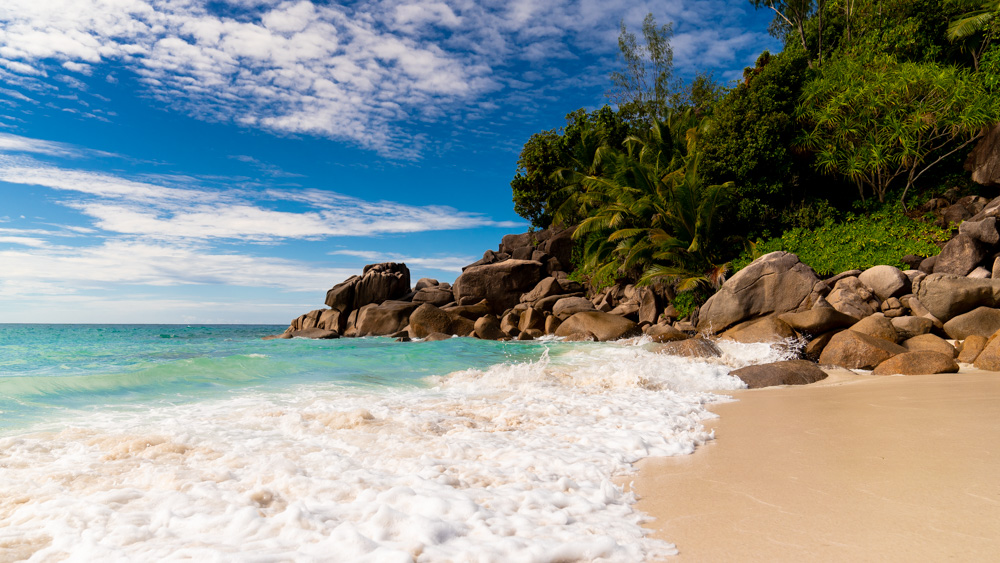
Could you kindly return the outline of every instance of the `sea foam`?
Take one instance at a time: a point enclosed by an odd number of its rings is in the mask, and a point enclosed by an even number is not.
[[[727,373],[735,366],[781,358],[782,353],[765,346],[723,344],[723,359],[700,361],[657,354],[642,340],[623,344],[550,343],[538,361],[504,364],[430,377],[423,388],[375,391],[328,383],[301,384],[281,391],[249,391],[236,397],[139,410],[102,410],[74,418],[60,429],[0,437],[0,559],[32,560],[377,561],[638,561],[676,553],[674,545],[647,537],[644,515],[633,508],[635,498],[612,481],[631,472],[633,462],[648,456],[688,454],[712,437],[700,423],[713,415],[704,406],[722,398],[706,391],[742,388],[744,384]]]

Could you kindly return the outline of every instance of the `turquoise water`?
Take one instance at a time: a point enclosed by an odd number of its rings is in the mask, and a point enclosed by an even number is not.
[[[137,408],[218,398],[251,390],[276,390],[304,384],[334,382],[353,387],[384,388],[421,386],[423,378],[471,368],[483,368],[502,362],[528,361],[539,357],[543,347],[522,343],[502,343],[457,339],[439,342],[401,344],[387,338],[320,340],[297,339],[263,341],[260,337],[282,332],[285,327],[272,325],[116,325],[0,324],[0,433],[70,413],[113,408]]]

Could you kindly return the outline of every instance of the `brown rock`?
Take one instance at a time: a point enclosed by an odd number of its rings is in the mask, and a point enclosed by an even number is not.
[[[575,333],[590,333],[594,335],[601,341],[610,341],[638,335],[640,332],[636,323],[627,319],[598,311],[582,311],[574,314],[564,321],[554,333],[558,336],[568,336]]]
[[[482,300],[474,304],[461,305],[442,307],[443,310],[454,316],[460,316],[473,321],[485,315],[490,314],[491,308],[486,300]]]
[[[898,343],[898,335],[891,320],[886,318],[880,313],[876,313],[859,321],[848,329],[858,332],[886,340],[894,343]]]
[[[960,276],[967,276],[987,255],[987,247],[981,242],[966,234],[959,233],[943,247],[934,266],[934,273],[952,274]]]
[[[974,362],[974,367],[988,371],[1000,371],[1000,338],[998,338],[999,332],[991,336],[988,340],[981,353],[979,354]]]
[[[286,339],[290,339],[293,338],[291,332],[287,332],[279,334],[262,336],[262,340]]]
[[[659,345],[655,351],[660,353],[677,356],[705,358],[720,357],[722,354],[721,350],[711,341],[701,338],[690,338],[685,340],[669,342]]]
[[[653,342],[662,343],[684,340],[690,338],[687,334],[669,325],[652,325],[645,328],[645,333],[650,337]]]
[[[836,329],[847,328],[858,322],[856,318],[840,312],[831,307],[815,307],[807,311],[781,314],[778,318],[797,331],[808,334],[822,334]]]
[[[929,333],[935,326],[934,322],[930,319],[922,317],[905,316],[890,319],[900,341],[906,340],[918,335]]]
[[[896,297],[910,291],[910,282],[908,277],[899,269],[888,265],[880,265],[867,269],[858,276],[858,280],[871,289],[879,301],[884,301],[892,297]]]
[[[493,314],[499,314],[519,303],[522,294],[532,289],[542,279],[543,265],[537,261],[512,259],[501,262],[467,267],[455,282],[452,289],[457,300],[461,303],[467,300],[478,301],[486,298]]]
[[[449,330],[453,319],[451,315],[435,306],[428,304],[420,304],[411,314],[409,318],[410,334],[411,338],[426,338],[433,333],[454,334]]]
[[[801,385],[813,383],[826,378],[827,374],[813,362],[802,360],[790,360],[764,364],[747,366],[733,371],[729,374],[738,377],[751,389],[780,385]]]
[[[351,311],[359,309],[365,305],[373,303],[377,304],[387,300],[399,299],[410,292],[410,280],[409,271],[405,264],[388,263],[365,265],[362,276],[353,276],[341,283],[336,285],[327,292],[326,305],[334,309],[342,311]]]
[[[395,333],[405,327],[409,322],[410,314],[421,304],[401,301],[386,301],[381,304],[365,307],[359,311],[356,323],[356,336],[383,336]]]
[[[949,337],[958,340],[964,340],[971,335],[977,335],[987,338],[1000,330],[1000,310],[990,307],[979,307],[971,311],[957,316],[944,323],[944,331]]]
[[[481,339],[488,340],[499,340],[508,336],[501,329],[499,320],[494,315],[487,315],[479,318],[474,325],[475,334]]]
[[[880,303],[870,288],[855,277],[847,277],[838,281],[831,292],[826,298],[830,305],[836,310],[859,319],[869,316],[877,311]]]
[[[794,330],[790,326],[775,315],[770,315],[765,317],[741,323],[729,329],[720,335],[721,337],[743,343],[754,343],[765,342],[770,343],[784,341],[797,337]]]
[[[884,316],[891,319],[903,316],[905,314],[905,310],[901,302],[896,297],[891,297],[881,303],[880,308]]]
[[[552,309],[552,313],[561,319],[565,319],[577,313],[587,311],[595,311],[594,304],[582,297],[565,297],[555,302]]]
[[[799,261],[798,257],[793,254],[779,251],[762,256],[737,273],[723,284],[719,291],[710,298],[701,308],[697,325],[700,331],[721,331],[742,321],[774,313],[796,312],[810,309],[819,296],[814,294],[814,287],[819,278],[812,269]]]
[[[317,328],[309,328],[295,331],[288,333],[292,338],[328,339],[334,339],[339,338],[340,335],[335,331],[325,330]]]
[[[418,291],[425,288],[438,286],[439,284],[438,280],[429,278],[420,278],[416,283],[414,287],[414,291]]]
[[[965,170],[972,172],[972,180],[977,183],[983,185],[1000,184],[1000,124],[997,124],[978,142],[969,155],[964,165]],[[984,212],[989,211],[995,200],[985,207]]]
[[[317,328],[341,332],[346,324],[348,315],[344,314],[340,311],[335,309],[327,309],[322,311],[317,322]]]
[[[520,315],[519,326],[520,331],[526,331],[530,329],[543,330],[545,325],[545,318],[543,312],[530,307]]]
[[[422,338],[424,342],[429,342],[449,340],[453,337],[453,335],[437,332],[428,334],[426,337]]]
[[[532,303],[544,298],[565,293],[562,286],[556,278],[550,276],[542,280],[532,289],[520,297],[520,302],[525,303]]]
[[[593,342],[598,340],[596,336],[591,333],[587,332],[576,332],[563,337],[564,341],[570,342],[579,341],[589,341]]]
[[[646,287],[641,290],[640,297],[640,304],[638,312],[638,318],[639,322],[647,322],[654,325],[658,320],[662,309],[662,304],[659,296],[653,287]]]
[[[902,346],[910,351],[929,350],[943,354],[953,358],[957,355],[955,347],[945,340],[933,334],[924,334],[909,339],[903,342]]]
[[[920,350],[900,354],[886,360],[878,365],[873,371],[873,375],[922,375],[946,373],[955,373],[960,369],[952,356],[929,350]]]
[[[842,329],[836,329],[820,335],[814,338],[808,343],[803,351],[803,356],[807,359],[813,361],[818,361],[821,356],[822,352],[835,334],[839,333]]]
[[[904,353],[906,349],[892,342],[851,330],[845,330],[833,336],[820,355],[819,364],[834,365],[850,369],[872,369],[887,359],[897,354]]]
[[[534,340],[534,338],[530,332],[528,331],[520,331],[516,339],[517,340],[521,341],[525,341]]]
[[[959,354],[958,361],[964,363],[974,363],[986,346],[988,342],[988,338],[978,335],[972,335],[964,340],[961,352]]]
[[[517,336],[520,331],[519,327],[520,319],[520,315],[516,313],[512,312],[504,315],[501,319],[500,327],[501,331],[510,336]]]
[[[553,315],[550,315],[545,318],[545,324],[544,329],[545,333],[550,335],[555,334],[562,322],[562,321]]]
[[[997,304],[997,295],[1000,291],[1000,280],[984,279],[973,279],[962,276],[934,273],[926,277],[919,283],[916,294],[920,302],[928,312],[941,321],[946,322],[957,316],[982,306],[993,307]],[[914,309],[911,302],[910,307]]]
[[[429,287],[418,290],[413,297],[412,301],[418,304],[423,303],[428,303],[439,307],[454,301],[453,291],[435,286],[436,287]]]

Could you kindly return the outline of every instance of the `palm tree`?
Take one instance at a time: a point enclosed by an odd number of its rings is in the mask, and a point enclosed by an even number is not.
[[[991,22],[1000,15],[1000,0],[952,0],[953,5],[964,10],[963,14],[950,23],[946,33],[949,40],[953,42],[970,38],[981,33],[985,33],[978,46],[971,49],[975,69],[978,70],[980,58],[992,39],[994,34]]]

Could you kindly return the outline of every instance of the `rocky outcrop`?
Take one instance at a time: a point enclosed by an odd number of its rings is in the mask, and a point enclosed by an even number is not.
[[[782,385],[800,385],[813,383],[825,379],[828,375],[814,363],[806,360],[790,360],[766,364],[748,366],[734,370],[729,374],[740,378],[751,389]]]
[[[897,297],[909,292],[911,284],[909,278],[901,271],[893,266],[879,265],[868,269],[858,275],[858,280],[872,291],[879,301],[885,301],[893,297]]]
[[[398,299],[410,293],[410,278],[409,271],[405,264],[389,263],[366,265],[361,276],[354,276],[336,285],[327,292],[326,305],[341,312],[357,310],[368,304],[374,303],[378,304],[388,300]]]
[[[864,318],[852,326],[848,329],[854,331],[892,342],[897,343],[899,338],[896,330],[892,322],[880,313],[878,313]]]
[[[958,361],[964,363],[971,363],[975,362],[980,354],[985,348],[988,342],[987,338],[976,335],[971,335],[963,341],[962,349],[958,356]]]
[[[404,329],[409,323],[410,314],[420,305],[419,303],[400,301],[386,301],[377,305],[372,304],[361,309],[358,314],[356,322],[356,336],[384,336],[391,335]]]
[[[719,337],[743,343],[771,343],[790,340],[796,337],[795,331],[785,322],[775,315],[770,315],[765,317],[741,323],[723,332]]]
[[[987,256],[988,248],[985,244],[966,234],[960,233],[946,244],[938,256],[933,269],[934,273],[952,274],[960,276],[965,276],[975,269],[978,264]]]
[[[971,311],[957,316],[944,323],[943,328],[946,334],[951,338],[958,340],[965,340],[968,336],[973,335],[988,337],[1000,330],[1000,310],[988,307],[979,307]]]
[[[843,278],[837,281],[830,293],[826,298],[828,303],[835,309],[858,320],[875,313],[880,307],[880,303],[873,291],[858,278],[853,276]]]
[[[952,356],[929,350],[922,350],[899,354],[880,363],[872,372],[873,375],[925,375],[945,373],[955,373],[960,369]]]
[[[618,316],[598,311],[583,311],[574,314],[560,324],[555,332],[556,336],[569,336],[573,334],[592,334],[600,341],[611,341],[633,336],[637,336],[640,332],[636,323]]]
[[[684,340],[670,342],[658,345],[656,352],[664,354],[696,358],[710,358],[721,357],[722,353],[718,346],[709,340],[702,338],[691,338]]]
[[[918,285],[916,293],[920,303],[929,312],[942,322],[946,322],[957,316],[982,306],[995,307],[997,303],[997,296],[1000,292],[1000,280],[985,279],[973,279],[951,274],[934,273],[923,279]]]
[[[918,351],[927,350],[937,352],[948,356],[952,358],[956,357],[957,353],[956,349],[947,341],[933,334],[924,334],[909,339],[902,342],[902,346],[909,351]]]
[[[543,277],[543,267],[541,263],[533,260],[523,260],[511,259],[500,262],[468,267],[456,280],[452,287],[456,300],[461,304],[478,302],[484,299],[488,302],[494,314],[501,314],[520,302],[521,295],[533,289]]]
[[[972,180],[979,184],[985,185],[1000,184],[1000,123],[991,129],[984,138],[977,143],[964,164],[965,170],[972,172]]]
[[[847,328],[856,323],[858,319],[850,315],[841,312],[831,307],[816,307],[810,310],[794,313],[781,314],[778,318],[797,331],[809,335],[819,335],[837,329]]]
[[[774,313],[798,312],[810,309],[821,295],[815,288],[820,279],[812,269],[799,261],[796,255],[779,251],[768,254],[757,259],[724,283],[718,292],[701,307],[697,328],[703,332],[720,332],[742,321]]]
[[[905,348],[894,343],[851,330],[845,330],[833,336],[822,352],[819,359],[819,364],[833,365],[850,369],[873,369],[878,365],[895,355],[907,352]]]

